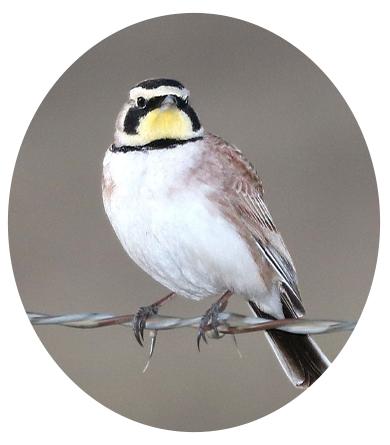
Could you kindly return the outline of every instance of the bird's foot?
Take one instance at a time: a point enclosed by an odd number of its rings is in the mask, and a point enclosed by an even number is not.
[[[206,336],[205,335],[206,331],[205,327],[210,323],[212,328],[217,336],[220,335],[217,328],[221,324],[218,320],[218,314],[224,310],[223,305],[219,299],[217,302],[213,303],[211,307],[207,310],[205,314],[200,321],[197,339],[197,345],[200,352],[200,342],[202,338],[207,344]]]
[[[133,321],[133,329],[134,335],[139,344],[143,346],[144,335],[144,331],[148,318],[154,315],[157,315],[159,307],[156,303],[149,306],[143,307],[140,308],[135,315]]]
[[[154,315],[157,315],[160,308],[162,306],[167,302],[174,298],[176,294],[171,292],[170,294],[151,305],[150,306],[142,307],[138,310],[133,319],[133,331],[136,339],[141,346],[143,346],[144,335],[144,331],[148,318]]]

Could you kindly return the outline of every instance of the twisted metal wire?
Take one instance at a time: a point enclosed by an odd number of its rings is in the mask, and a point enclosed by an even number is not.
[[[217,330],[221,334],[238,334],[273,329],[275,329],[296,334],[320,334],[344,331],[352,331],[356,325],[356,322],[331,320],[314,320],[302,318],[298,319],[269,320],[261,318],[245,316],[239,314],[223,312],[217,315],[220,323]],[[30,322],[34,325],[57,325],[75,328],[85,329],[98,328],[107,326],[118,325],[133,327],[132,321],[135,315],[129,315],[115,316],[110,314],[98,313],[80,313],[65,315],[51,315],[33,312],[27,312]],[[146,321],[145,329],[153,331],[177,329],[187,327],[198,328],[201,321],[202,317],[183,318],[157,315],[153,315]],[[205,330],[211,330],[212,326],[206,326]]]

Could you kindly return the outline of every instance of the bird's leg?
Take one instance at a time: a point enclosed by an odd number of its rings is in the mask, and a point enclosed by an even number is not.
[[[204,316],[203,316],[199,325],[199,329],[197,339],[198,350],[200,350],[200,340],[203,339],[207,343],[205,332],[205,327],[210,323],[216,335],[219,335],[217,328],[219,325],[218,314],[226,309],[228,302],[228,300],[232,294],[232,291],[228,291],[223,294],[224,295],[211,305],[211,306],[206,312]]]
[[[141,346],[143,346],[144,335],[144,331],[147,319],[151,316],[158,314],[158,310],[168,301],[172,299],[176,296],[176,293],[172,293],[159,300],[151,305],[144,307],[142,307],[138,310],[133,319],[133,331],[136,339]]]

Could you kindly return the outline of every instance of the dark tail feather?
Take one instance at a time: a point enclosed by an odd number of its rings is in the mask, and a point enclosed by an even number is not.
[[[267,338],[273,349],[282,367],[289,378],[295,386],[303,389],[308,387],[316,381],[326,370],[331,365],[329,361],[312,338],[308,335],[293,334],[276,330],[270,330],[265,333]],[[266,318],[270,318],[270,316],[262,312],[255,303],[250,302],[250,305],[258,317]]]
[[[329,361],[312,338],[308,335],[304,335],[292,334],[280,331],[273,330],[266,332],[266,336],[270,343],[279,361],[290,380],[296,386],[303,389],[308,387],[318,379],[326,370],[330,364]]]

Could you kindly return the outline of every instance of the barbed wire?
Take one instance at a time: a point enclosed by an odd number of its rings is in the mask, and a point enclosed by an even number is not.
[[[356,322],[331,320],[316,320],[303,318],[293,319],[272,320],[248,316],[232,313],[223,312],[218,314],[218,320],[220,324],[217,331],[221,334],[239,334],[274,329],[280,330],[296,334],[320,334],[344,331],[351,331],[356,327]],[[119,325],[133,327],[132,321],[135,315],[124,315],[118,316],[102,313],[80,313],[65,315],[51,315],[33,312],[27,312],[30,322],[34,325],[57,325],[82,329],[88,329]],[[189,318],[184,318],[158,315],[154,315],[146,320],[145,329],[153,331],[178,329],[187,327],[198,328],[202,318],[201,316]],[[204,330],[209,331],[213,329],[211,326],[206,326]]]

